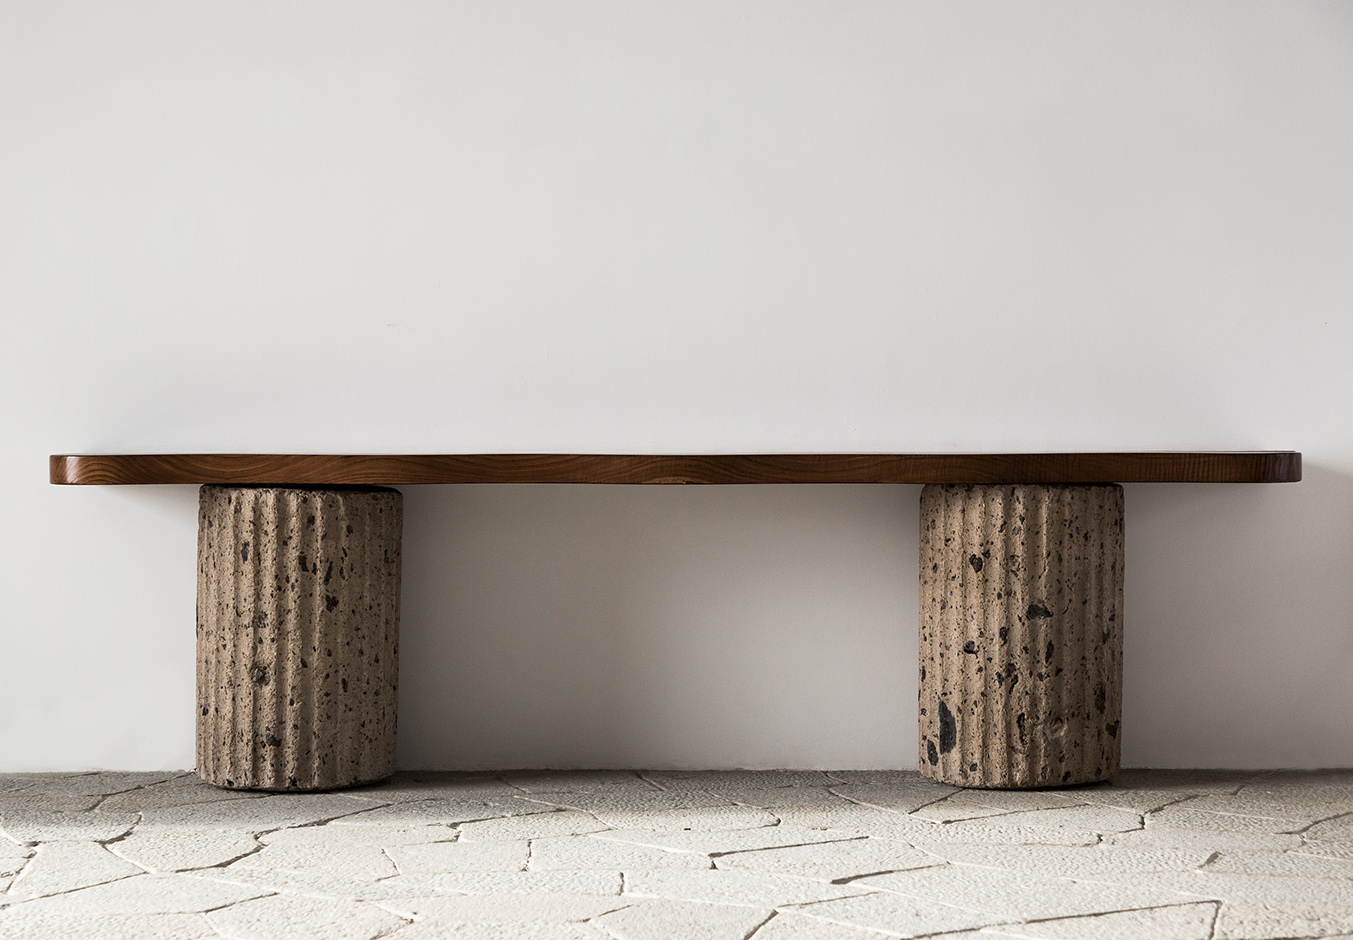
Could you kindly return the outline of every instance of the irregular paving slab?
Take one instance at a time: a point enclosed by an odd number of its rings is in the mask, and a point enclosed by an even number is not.
[[[1333,939],[1353,933],[1353,912],[1346,908],[1317,905],[1273,906],[1242,901],[1223,904],[1219,913],[1214,936],[1216,940],[1284,940],[1295,937],[1325,937]]]
[[[1184,829],[1278,834],[1295,832],[1309,826],[1312,821],[1299,818],[1285,818],[1249,815],[1201,808],[1194,799],[1167,806],[1144,817],[1145,828],[1149,830]]]
[[[909,815],[910,818],[942,823],[990,818],[1006,815],[1005,811],[993,808],[971,805],[953,804],[943,800],[919,809]]]
[[[222,935],[239,940],[375,940],[409,921],[371,903],[325,900],[287,895],[276,895],[237,904],[205,915],[209,921]]]
[[[847,926],[796,913],[782,911],[777,913],[757,930],[754,936],[755,940],[882,940],[897,934],[886,934],[862,928]],[[985,940],[982,936],[974,932],[970,935],[975,940]]]
[[[624,829],[719,831],[774,826],[780,821],[778,817],[765,809],[748,806],[730,805],[667,810],[647,810],[631,812],[609,811],[594,811],[593,815],[611,828]]]
[[[491,800],[477,799],[435,799],[394,803],[335,820],[333,824],[360,826],[370,825],[404,827],[431,825],[454,825],[489,819],[526,815],[551,811],[550,807],[516,797]]]
[[[1208,871],[1233,873],[1353,880],[1353,859],[1331,858],[1293,852],[1280,853],[1223,852],[1206,866]]]
[[[646,780],[636,771],[625,770],[621,771],[542,771],[514,772],[503,774],[501,778],[518,789],[532,793],[560,793],[601,791],[615,787],[657,791],[662,788]]]
[[[297,894],[320,898],[377,901],[394,896],[409,896],[415,892],[395,892],[387,887],[395,878],[372,881],[355,881],[351,879],[333,876],[322,871],[298,871],[241,868],[232,865],[224,868],[201,869],[195,873],[198,877],[255,890],[259,896],[278,893]]]
[[[1018,925],[989,927],[981,932],[983,936],[1019,938],[1030,940],[1142,940],[1211,940],[1219,906],[1214,903],[1205,902],[1079,917],[1053,919]]]
[[[1345,770],[1329,771],[1269,771],[1246,783],[1241,792],[1245,794],[1256,793],[1304,802],[1353,802],[1353,777]]]
[[[248,870],[310,874],[356,882],[373,881],[397,875],[399,871],[389,855],[380,846],[348,844],[336,851],[334,845],[274,843],[255,853],[248,855],[229,866],[230,871]],[[450,846],[454,843],[435,843]]]
[[[1307,840],[1319,842],[1353,842],[1353,814],[1341,816],[1314,824],[1304,831],[1304,835]]]
[[[65,774],[48,775],[23,773],[0,773],[0,794],[31,787],[44,776],[69,776]]]
[[[1186,903],[1197,899],[1167,888],[1050,878],[1037,878],[1014,872],[967,866],[947,866],[869,876],[852,882],[855,887],[879,889],[992,914],[1004,921],[1042,919],[1104,913],[1119,910]]]
[[[8,910],[28,910],[57,913],[104,914],[182,913],[205,912],[264,895],[268,891],[182,874],[144,874],[118,881],[33,900]]]
[[[1305,842],[1300,847],[1289,849],[1294,853],[1324,858],[1353,860],[1353,842]]]
[[[1229,850],[1244,851],[1282,851],[1301,848],[1302,842],[1299,835],[1180,829],[1148,829],[1105,836],[1103,845],[1110,847],[1145,850],[1166,849],[1199,850],[1209,853]]]
[[[400,929],[390,936],[390,940],[477,940],[614,940],[613,936],[587,924],[535,922],[523,924],[472,924],[430,918]]]
[[[463,824],[457,827],[461,841],[491,841],[531,839],[584,834],[603,831],[609,828],[590,814],[567,810],[558,810],[522,816],[507,817]]]
[[[414,802],[432,799],[463,800],[503,800],[520,794],[520,790],[498,775],[454,772],[402,772],[381,783],[351,789],[344,792],[381,802]]]
[[[912,937],[948,931],[972,930],[1007,920],[998,916],[914,897],[880,891],[856,897],[829,901],[793,908],[794,912],[846,926],[881,931],[895,937]]]
[[[26,790],[33,794],[41,793],[51,797],[82,797],[91,796],[100,798],[125,791],[141,788],[186,775],[181,771],[157,772],[127,772],[105,771],[84,773],[57,773],[18,775],[10,780],[10,787],[0,781],[0,794]]]
[[[957,792],[957,788],[933,782],[919,777],[902,782],[879,784],[846,784],[833,787],[832,792],[852,802],[901,813],[911,813],[925,806],[939,801]]]
[[[565,894],[474,895],[457,897],[439,897],[388,902],[383,906],[396,908],[414,917],[468,923],[516,924],[542,921],[560,923],[586,921],[634,903],[620,896],[596,896]]]
[[[387,847],[457,841],[457,830],[445,825],[437,824],[417,826],[342,825],[341,820],[332,824],[281,829],[259,835],[259,842],[272,846],[322,846],[334,852],[345,851],[348,846],[366,846]]]
[[[1130,768],[1118,770],[1111,782],[1114,786],[1133,789],[1174,790],[1191,794],[1215,793],[1222,794],[1238,792],[1242,787],[1263,777],[1265,772],[1257,771],[1166,769],[1145,769]]]
[[[143,869],[109,852],[103,845],[92,842],[51,842],[39,846],[35,855],[11,885],[9,891],[13,895],[30,898],[61,893],[143,874]]]
[[[782,824],[801,828],[847,832],[865,836],[888,830],[904,833],[913,833],[942,828],[940,823],[918,819],[895,812],[838,800],[826,805],[791,806],[776,810]]]
[[[842,783],[824,771],[771,770],[760,771],[731,770],[727,771],[677,771],[645,772],[643,777],[667,790],[700,789],[718,793],[723,790],[824,788]]]
[[[265,798],[265,793],[230,790],[216,787],[203,781],[194,774],[186,774],[130,791],[109,796],[97,805],[101,812],[144,812],[149,810],[205,803]]]
[[[528,843],[524,841],[512,842],[444,843],[392,847],[386,851],[401,874],[419,874],[449,872],[521,871],[526,868],[528,857]]]
[[[1345,816],[1353,816],[1353,801],[1345,800],[1335,802],[1304,800],[1289,796],[1275,796],[1247,788],[1234,796],[1203,795],[1175,805],[1180,809],[1287,820],[1294,824],[1294,828],[1308,826],[1313,823]]]
[[[940,802],[955,806],[987,808],[1005,812],[1023,812],[1045,809],[1057,809],[1086,804],[1087,800],[1081,798],[1087,788],[1075,788],[1071,790],[959,790],[947,796]]]
[[[713,866],[708,857],[687,852],[667,851],[646,846],[609,841],[590,836],[539,839],[531,842],[530,867],[531,871],[600,869],[614,870],[674,868],[707,869]]]
[[[591,791],[571,793],[533,794],[531,798],[544,804],[569,808],[589,813],[611,829],[696,829],[706,831],[751,828],[776,825],[780,820],[776,815],[757,807],[738,805],[703,791],[635,791],[612,788],[604,791]]]
[[[29,858],[35,853],[34,849],[5,838],[0,838],[0,878],[16,874],[26,865]]]
[[[1292,876],[1273,876],[1220,872],[1207,867],[1199,871],[1150,873],[1120,876],[1103,876],[1102,880],[1136,888],[1160,889],[1193,895],[1197,897],[1240,903],[1250,903],[1282,908],[1320,907],[1353,910],[1353,881]]]
[[[259,832],[290,826],[307,825],[367,811],[379,805],[371,800],[330,793],[273,795],[255,799],[225,801],[157,808],[144,811],[141,825],[150,828],[203,829],[235,829],[248,832]]]
[[[473,872],[461,871],[429,875],[402,875],[382,881],[381,887],[391,892],[390,897],[430,897],[442,894],[558,894],[619,895],[622,890],[622,875],[620,871],[591,871],[551,870],[519,872]]]
[[[89,811],[99,804],[103,797],[96,795],[69,794],[57,792],[52,793],[36,786],[31,788],[8,792],[0,792],[0,814],[22,812],[44,812],[48,813]]]
[[[666,869],[645,871],[627,870],[624,874],[624,894],[630,897],[651,897],[721,904],[737,904],[768,908],[855,896],[866,892],[857,888],[771,874],[735,871]]]
[[[1143,825],[1141,816],[1137,813],[1106,806],[1073,805],[1059,808],[1007,813],[1000,818],[999,825],[1021,826],[1039,828],[1068,828],[1089,830],[1101,833],[1113,833],[1141,829]]]
[[[800,787],[750,788],[723,788],[707,791],[719,797],[736,803],[768,810],[775,814],[781,808],[791,807],[819,806],[835,804],[851,805],[849,800],[824,787]]]
[[[1003,816],[996,820],[968,820],[945,824],[918,825],[914,828],[892,827],[880,827],[878,831],[869,834],[882,838],[904,841],[915,846],[925,846],[947,844],[988,844],[1088,846],[1097,844],[1100,835],[1090,830],[1067,827],[1041,827],[1008,825],[1003,822],[1010,817]]]
[[[1120,808],[1140,815],[1161,809],[1168,805],[1193,798],[1197,795],[1190,792],[1170,789],[1128,789],[1107,783],[1074,788],[1074,797],[1083,803]]]
[[[839,881],[864,875],[942,865],[944,860],[895,842],[873,839],[860,839],[823,844],[804,845],[734,853],[720,856],[715,861],[718,868],[727,871],[752,871],[828,881]]]
[[[167,940],[220,940],[220,936],[202,914],[66,914],[34,911],[26,905],[0,912],[0,935],[7,940],[81,940]]]
[[[730,940],[747,937],[774,913],[768,909],[660,900],[638,902],[629,907],[599,918],[596,923],[617,940]]]
[[[809,829],[793,826],[782,825],[745,830],[660,832],[648,830],[620,830],[597,833],[595,839],[647,846],[678,852],[690,852],[711,856],[762,849],[850,840],[862,838],[824,830]]]
[[[138,817],[127,813],[15,811],[0,815],[0,827],[9,838],[19,843],[35,843],[49,841],[84,841],[105,842],[125,836],[137,823]]]
[[[717,807],[729,808],[736,805],[727,800],[705,791],[695,790],[676,792],[657,790],[646,785],[642,787],[608,787],[604,789],[555,792],[532,792],[529,797],[531,801],[547,807],[573,809],[594,814],[626,814]]]
[[[827,830],[849,835],[881,838],[913,844],[971,843],[976,844],[1025,844],[1094,845],[1100,837],[1092,830],[1051,826],[1030,827],[1005,823],[1011,816],[1001,816],[996,821],[968,820],[944,824],[888,811],[859,806],[847,808],[832,807],[793,807],[777,811],[783,824]]]
[[[1200,868],[1212,858],[1213,853],[1203,849],[1166,848],[1149,850],[1138,850],[1122,848],[1042,846],[1035,852],[1024,846],[992,845],[933,845],[923,847],[935,860],[1000,869],[1040,878],[1094,878],[1098,876],[1164,871],[1183,871]]]
[[[142,829],[110,845],[110,850],[119,856],[149,871],[158,872],[185,871],[224,865],[260,850],[262,846],[251,835],[231,830],[199,830],[191,831]]]

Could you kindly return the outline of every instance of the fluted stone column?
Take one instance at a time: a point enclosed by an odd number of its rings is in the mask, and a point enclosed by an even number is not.
[[[313,790],[353,786],[382,779],[394,772],[402,515],[402,495],[384,488],[334,488],[234,487],[206,485],[200,489],[199,512],[197,630],[197,774],[221,787],[266,790]]]
[[[1079,784],[1108,779],[1119,768],[1124,544],[1122,487],[1109,485],[929,485],[922,491],[920,561],[920,769],[929,778],[963,787],[1020,788]]]

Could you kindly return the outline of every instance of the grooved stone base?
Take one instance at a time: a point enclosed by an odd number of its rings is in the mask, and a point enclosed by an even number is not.
[[[268,790],[308,790],[347,787],[382,779],[394,772],[402,514],[402,495],[395,490],[375,488],[201,487],[199,501],[197,632],[197,774],[221,787]]]
[[[1119,766],[1120,744],[1124,532],[1122,487],[1115,485],[929,485],[921,492],[919,769],[931,779],[963,787],[1020,788],[1079,784],[1109,779]]]

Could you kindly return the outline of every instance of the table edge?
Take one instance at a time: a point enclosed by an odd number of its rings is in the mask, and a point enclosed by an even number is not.
[[[790,484],[839,483],[916,484],[1055,484],[1167,482],[1190,483],[1295,483],[1302,479],[1302,455],[1295,451],[1142,452],[939,454],[677,454],[655,455],[609,454],[57,454],[49,457],[49,480],[55,485],[129,485],[188,484],[325,486],[330,485],[408,485],[468,483],[673,484]]]

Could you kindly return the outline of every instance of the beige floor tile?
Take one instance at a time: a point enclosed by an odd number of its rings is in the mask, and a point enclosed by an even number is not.
[[[1204,902],[1088,916],[1047,920],[1013,926],[987,927],[981,934],[994,938],[1017,938],[1021,940],[1210,940],[1217,914],[1218,904]]]
[[[249,834],[231,830],[211,830],[199,831],[142,829],[110,845],[110,850],[120,857],[153,872],[185,871],[228,864],[262,848],[262,844]]]
[[[617,870],[670,868],[707,869],[713,867],[710,859],[703,855],[611,841],[591,836],[539,839],[531,843],[530,870],[535,871],[558,870]]]
[[[39,846],[35,855],[9,888],[9,893],[22,897],[38,897],[58,894],[142,874],[145,870],[111,853],[101,844],[90,842],[50,842]]]
[[[409,921],[371,903],[308,898],[292,895],[275,895],[241,903],[205,914],[211,925],[222,934],[234,940],[375,940]]]
[[[258,897],[271,892],[247,886],[226,883],[186,874],[144,874],[61,894],[39,898],[7,909],[5,915],[17,910],[70,914],[156,914],[205,912]]]
[[[631,899],[631,906],[598,918],[596,924],[618,940],[742,940],[761,924],[768,920],[773,912],[769,909],[665,900],[645,900]]]
[[[0,936],[8,940],[169,940],[220,940],[220,935],[211,925],[203,914],[67,914],[42,912],[21,908],[0,913]]]
[[[509,872],[526,870],[530,844],[523,840],[514,842],[436,843],[390,847],[386,852],[398,868],[399,874],[422,874],[448,872],[477,872],[488,871]]]
[[[882,872],[919,868],[943,864],[941,859],[899,843],[876,839],[858,839],[827,844],[803,845],[735,853],[721,856],[715,860],[717,867],[727,871],[743,871],[771,873],[830,882]]]

